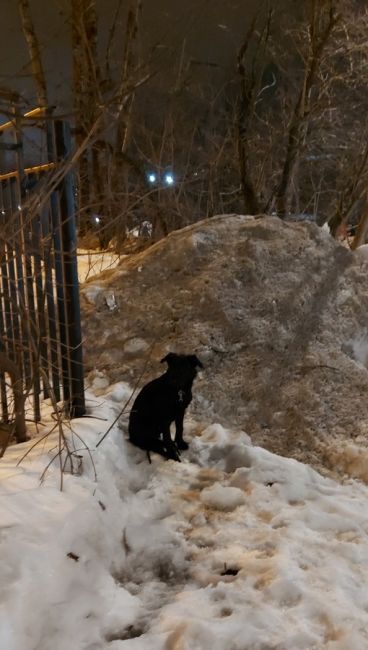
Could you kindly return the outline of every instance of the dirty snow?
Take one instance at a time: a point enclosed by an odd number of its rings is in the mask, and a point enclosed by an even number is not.
[[[252,440],[271,451],[312,464],[317,469],[334,477],[339,471],[334,461],[336,450],[343,457],[347,440],[367,452],[368,378],[366,347],[368,302],[366,261],[337,242],[322,229],[311,223],[286,223],[274,217],[251,218],[239,215],[225,215],[206,220],[173,233],[147,250],[125,258],[117,268],[87,282],[82,288],[86,363],[89,370],[96,368],[104,372],[110,381],[124,380],[134,384],[149,356],[148,378],[155,376],[160,359],[169,351],[196,352],[207,368],[197,385],[196,416],[199,420],[204,416],[224,425],[252,431]],[[116,309],[110,312],[105,299],[113,292]]]
[[[71,436],[83,460],[83,475],[66,475],[63,493],[58,490],[60,476],[57,464],[51,465],[41,486],[39,478],[57,447],[57,433],[39,444],[19,466],[15,464],[31,443],[11,447],[0,462],[0,648],[6,650],[303,650],[361,650],[368,647],[368,488],[354,479],[339,484],[318,474],[311,467],[252,445],[248,433],[219,424],[187,419],[186,436],[191,443],[180,464],[153,455],[150,466],[144,453],[124,441],[125,417],[96,450],[96,444],[116,416],[131,390],[123,382],[110,387],[96,381],[100,395],[88,394],[89,417],[74,421]],[[89,445],[97,473],[96,482],[91,461],[76,434]],[[42,436],[50,425],[50,415],[45,414]]]

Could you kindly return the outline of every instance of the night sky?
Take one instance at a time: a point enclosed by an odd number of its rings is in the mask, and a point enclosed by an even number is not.
[[[237,48],[259,1],[235,2],[224,0],[155,0],[145,0],[141,33],[142,51],[149,51],[154,44],[160,44],[155,62],[162,69],[173,69],[177,65],[184,38],[186,39],[186,57],[218,64],[217,77],[219,81],[229,75],[233,68]],[[51,101],[62,106],[68,104],[70,84],[70,28],[68,20],[68,0],[31,0],[32,11],[37,33],[43,49],[43,60],[48,82]],[[2,26],[0,44],[0,85],[14,88],[32,102],[34,91],[29,75],[29,57],[21,28],[16,0],[1,0],[2,14]],[[100,50],[104,51],[106,36],[114,14],[117,0],[97,0],[100,19]],[[124,22],[123,15],[120,22],[122,34]],[[119,39],[115,51],[118,60]]]

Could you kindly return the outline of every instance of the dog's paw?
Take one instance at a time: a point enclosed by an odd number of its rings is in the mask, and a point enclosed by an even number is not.
[[[173,446],[167,449],[166,454],[167,459],[176,460],[174,461],[181,462],[180,455],[180,453],[176,445],[173,445]]]
[[[180,440],[176,443],[178,448],[178,449],[183,450],[187,450],[189,448],[189,444],[185,441],[183,440],[184,439]]]
[[[178,454],[176,455],[172,454],[168,454],[166,457],[167,460],[173,460],[177,462],[181,462],[180,456]]]

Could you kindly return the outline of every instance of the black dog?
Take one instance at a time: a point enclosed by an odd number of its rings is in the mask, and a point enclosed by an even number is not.
[[[150,461],[149,451],[157,452],[165,457],[180,461],[179,450],[187,449],[188,445],[183,438],[183,422],[185,410],[192,400],[191,388],[197,373],[197,368],[204,368],[196,355],[189,355],[170,353],[160,361],[169,364],[166,373],[145,385],[135,400],[130,414],[129,425],[129,439],[135,445],[147,451],[147,455]],[[175,444],[172,440],[170,433],[170,424],[175,421],[176,431]]]

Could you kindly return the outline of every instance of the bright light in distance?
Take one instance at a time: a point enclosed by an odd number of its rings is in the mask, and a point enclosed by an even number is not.
[[[100,218],[97,216],[95,216],[95,221],[97,224],[100,223]]]
[[[165,182],[169,185],[173,185],[174,183],[174,179],[173,175],[169,173],[165,175]]]
[[[148,181],[151,183],[155,183],[156,181],[156,175],[154,173],[150,173],[148,176]]]

